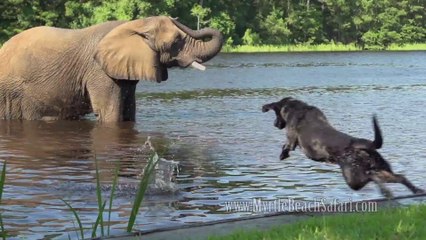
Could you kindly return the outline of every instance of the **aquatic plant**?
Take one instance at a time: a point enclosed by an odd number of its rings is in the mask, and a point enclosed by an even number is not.
[[[102,191],[100,183],[99,169],[98,165],[98,161],[95,154],[94,158],[95,160],[96,185],[96,192],[98,204],[98,215],[97,219],[93,228],[92,234],[92,238],[96,236],[96,233],[98,225],[100,224],[101,228],[101,234],[102,238],[104,235],[105,237],[104,230],[103,213],[106,202],[102,202],[102,195],[101,193]]]
[[[153,152],[153,153],[149,159],[147,166],[145,167],[143,176],[140,181],[134,202],[132,207],[131,214],[129,218],[127,229],[127,232],[131,232],[133,228],[136,218],[137,215],[146,191],[148,187],[149,182],[153,173],[154,173],[156,165],[158,164],[159,157],[148,138],[147,142],[146,143],[150,148]]]
[[[110,234],[111,216],[112,208],[116,187],[118,183],[119,166],[116,167],[109,200],[107,231],[105,236],[105,223],[103,217],[107,201],[102,199],[100,179],[98,163],[95,155],[96,186],[96,190],[98,206],[98,215],[96,220],[93,226],[92,231],[91,238],[95,238],[97,234],[98,226],[100,229],[102,237],[111,235]],[[143,176],[141,179],[137,189],[135,199],[132,208],[130,216],[128,221],[127,232],[131,232],[133,230],[134,224],[145,194],[159,159],[158,155],[154,148],[153,148],[149,138],[145,144],[149,146],[153,153],[151,155],[143,172]],[[82,223],[78,214],[76,210],[65,200],[61,199],[67,206],[73,214],[77,222],[79,234],[77,232],[77,236],[82,239],[84,239],[84,229]]]
[[[108,219],[108,225],[107,234],[109,237],[110,233],[111,219],[112,205],[115,193],[115,191],[118,181],[119,170],[119,166],[118,163],[115,169],[113,181],[111,190],[109,202]]]
[[[80,232],[81,239],[84,239],[84,229],[81,222],[80,218],[76,210],[66,201],[62,199],[61,199],[67,206],[73,214],[76,219],[77,222],[79,227],[78,229]],[[78,234],[77,235],[78,237]]]
[[[4,162],[1,174],[0,185],[0,203],[1,203],[4,187],[4,186],[6,179],[6,162]],[[0,223],[1,235],[2,239],[6,239],[6,237],[7,235],[5,230],[4,227],[2,214],[0,212]]]

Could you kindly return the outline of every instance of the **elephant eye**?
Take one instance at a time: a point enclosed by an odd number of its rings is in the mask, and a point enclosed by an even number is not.
[[[177,36],[174,41],[173,40],[172,46],[177,49],[180,50],[183,48],[184,42],[182,40],[181,36]]]
[[[182,39],[180,35],[178,35],[173,42],[173,44],[179,44],[177,43],[181,42]]]

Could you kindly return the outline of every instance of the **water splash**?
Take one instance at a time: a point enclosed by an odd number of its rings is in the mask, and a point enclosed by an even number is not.
[[[152,194],[158,194],[173,193],[179,190],[176,181],[176,179],[179,173],[179,162],[162,158],[160,158],[158,163],[156,166],[154,176],[149,186],[147,193]]]

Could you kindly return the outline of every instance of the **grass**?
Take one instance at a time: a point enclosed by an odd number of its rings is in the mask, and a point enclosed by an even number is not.
[[[96,192],[98,204],[98,215],[97,219],[93,228],[92,234],[92,238],[94,238],[96,235],[97,228],[100,223],[101,226],[101,236],[104,237],[105,235],[104,231],[104,227],[103,214],[106,202],[102,202],[102,194],[101,188],[99,171],[98,162],[98,161],[95,155],[94,160],[95,158],[95,163],[96,183]]]
[[[252,46],[248,45],[228,46],[223,46],[222,52],[229,53],[242,53],[281,52],[310,52],[349,51],[362,51],[362,49],[354,44],[350,44],[330,43],[331,44],[326,44],[310,45],[306,44],[292,45],[264,45]],[[418,43],[414,44],[406,44],[401,46],[395,44],[390,46],[385,50],[392,51],[403,51],[422,50],[426,50],[426,43]]]
[[[76,219],[77,223],[79,227],[78,230],[80,231],[80,235],[81,239],[84,239],[84,229],[81,222],[80,218],[76,210],[66,201],[62,199],[61,200],[63,201],[73,214]],[[77,235],[78,237],[78,234]]]
[[[408,239],[425,239],[426,235],[426,205],[414,205],[407,207],[385,209],[375,213],[364,213],[344,214],[312,217],[311,219],[291,224],[276,226],[269,230],[261,231],[263,230],[237,231],[229,235],[221,237],[217,236],[211,236],[208,240],[226,240],[245,239],[250,240],[259,239],[264,240],[287,239],[302,240],[319,239],[336,240],[343,239],[348,240],[369,239],[382,240],[393,239],[397,240]]]
[[[421,50],[426,50],[426,43],[420,43],[416,44],[409,44],[402,46],[395,45],[391,45],[388,49],[388,50],[393,51],[404,51]]]
[[[115,194],[115,190],[118,182],[119,166],[118,164],[115,170],[114,176],[109,202],[108,219],[108,226],[107,233],[108,237],[110,235],[111,215],[113,202]]]
[[[154,173],[156,164],[157,164],[159,159],[158,155],[154,151],[154,153],[150,158],[150,160],[144,170],[144,174],[143,177],[140,182],[136,195],[134,202],[132,207],[131,214],[128,221],[127,232],[131,232],[133,228],[136,218],[137,215],[146,191],[148,187],[149,182],[151,179],[152,174]]]
[[[1,170],[0,188],[0,203],[1,203],[4,187],[4,186],[6,179],[6,162],[4,162],[3,165],[2,172]],[[2,214],[0,212],[0,223],[1,235],[2,239],[6,239],[6,237],[7,235],[5,230],[4,227]]]

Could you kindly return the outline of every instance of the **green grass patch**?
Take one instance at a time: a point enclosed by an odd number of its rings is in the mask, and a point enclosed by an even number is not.
[[[254,46],[248,45],[226,46],[223,47],[222,52],[227,53],[253,53],[286,52],[322,52],[355,51],[362,51],[362,49],[354,44],[341,44],[329,43],[331,44],[326,44],[310,45],[306,44],[294,45],[262,45]],[[415,43],[417,44],[393,45],[389,46],[386,50],[393,51],[405,51],[422,50],[426,50],[426,43]]]
[[[415,44],[407,44],[402,46],[394,44],[394,45],[389,46],[387,50],[394,51],[409,51],[422,50],[426,50],[426,43],[419,43]]]
[[[209,237],[210,240],[225,239],[223,240],[245,239],[250,240],[259,239],[266,240],[285,239],[304,240],[317,239],[338,240],[343,239],[347,240],[370,239],[382,240],[395,239],[425,239],[426,235],[426,205],[414,205],[407,207],[385,209],[374,213],[365,213],[343,214],[323,216],[317,216],[307,220],[291,224],[276,226],[269,230],[261,231],[263,230],[238,231],[226,236],[221,237],[213,236]]]

